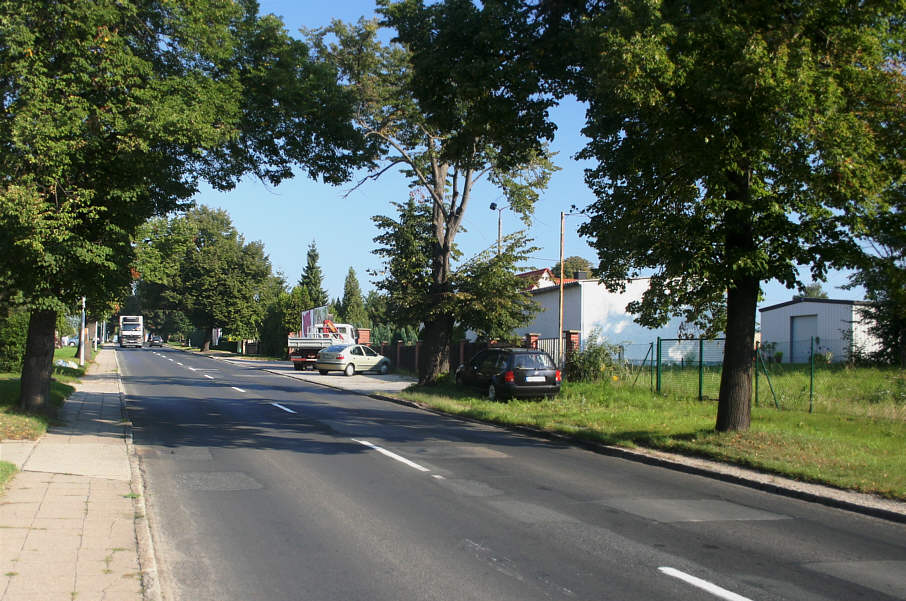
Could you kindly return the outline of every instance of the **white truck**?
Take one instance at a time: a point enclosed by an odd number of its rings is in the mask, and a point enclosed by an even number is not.
[[[319,351],[332,345],[341,344],[356,344],[358,340],[358,330],[350,324],[333,324],[329,319],[325,319],[320,323],[314,324],[302,332],[302,336],[289,336],[287,342],[289,357],[293,364],[294,369],[298,371],[314,368],[317,357]]]
[[[129,346],[142,347],[144,339],[143,316],[133,316],[121,315],[119,319],[119,344],[121,348]]]

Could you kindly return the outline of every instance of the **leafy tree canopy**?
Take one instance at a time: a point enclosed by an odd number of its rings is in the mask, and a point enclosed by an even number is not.
[[[406,204],[394,203],[399,217],[375,216],[373,220],[381,233],[374,239],[379,245],[374,252],[385,259],[384,277],[374,284],[387,295],[387,315],[393,322],[415,328],[422,324],[421,316],[440,311],[453,317],[456,323],[487,338],[507,338],[515,328],[529,320],[539,309],[532,299],[524,293],[524,282],[514,274],[520,272],[520,265],[534,249],[521,234],[506,236],[500,253],[490,249],[460,264],[452,273],[448,282],[451,293],[445,306],[437,307],[427,275],[431,272],[431,258],[424,250],[433,244],[433,233],[427,216],[431,210],[430,205],[411,196]],[[454,247],[454,256],[460,255]]]
[[[580,271],[585,272],[591,275],[594,268],[590,260],[578,256],[571,256],[563,260],[563,273],[565,278],[570,278],[574,277],[575,273]],[[551,269],[554,276],[559,278],[561,266],[559,260]]]
[[[809,265],[814,279],[821,280],[829,267],[851,265],[858,252],[855,238],[867,216],[888,210],[883,193],[903,177],[904,121],[903,0],[848,5],[844,11],[837,2],[819,1],[807,4],[722,2],[689,4],[642,0],[615,3],[488,0],[479,4],[450,0],[426,6],[419,0],[392,4],[395,25],[403,15],[444,15],[438,22],[404,18],[399,37],[413,51],[413,63],[427,74],[445,64],[448,85],[416,92],[425,107],[455,106],[461,92],[504,77],[499,98],[517,107],[534,98],[572,93],[589,106],[584,134],[591,140],[578,157],[597,161],[585,178],[598,199],[585,210],[589,220],[579,229],[598,251],[598,273],[611,289],[622,289],[628,277],[651,276],[651,286],[641,301],[629,305],[642,325],[659,326],[677,313],[712,330],[725,329],[727,341],[717,419],[718,430],[748,429],[755,312],[760,282],[775,279],[793,288],[798,282],[798,265]],[[470,72],[459,62],[472,63],[476,41],[491,33],[506,65],[532,65],[543,81],[524,89],[512,82],[513,71]],[[504,138],[523,138],[519,120],[495,123],[492,130]],[[547,122],[528,126],[540,141],[550,134]],[[509,34],[499,24],[515,22]]]
[[[23,370],[22,406],[43,407],[49,384],[54,315],[87,295],[90,312],[101,314],[130,291],[133,234],[146,219],[184,207],[202,177],[221,189],[232,185],[248,171],[275,182],[290,175],[288,164],[298,164],[334,183],[344,179],[355,162],[366,159],[363,140],[349,122],[351,106],[331,67],[312,61],[305,47],[288,36],[277,18],[257,16],[257,2],[159,2],[148,0],[99,0],[91,2],[44,2],[37,0],[1,0],[0,5],[0,303],[23,303],[36,312],[29,326],[36,334]]]
[[[269,261],[260,242],[246,242],[233,226],[227,212],[202,206],[180,216],[155,221],[149,230],[157,235],[143,241],[139,249],[139,266],[145,270],[139,290],[149,289],[155,293],[145,296],[143,309],[167,308],[182,311],[195,327],[205,331],[205,343],[209,342],[211,328],[218,327],[244,338],[255,337],[268,301],[276,299],[282,290],[282,281],[275,281]]]
[[[307,33],[316,55],[336,66],[356,97],[355,122],[362,135],[379,143],[383,151],[381,164],[364,179],[376,178],[388,170],[399,167],[410,179],[419,196],[427,201],[423,218],[430,237],[424,241],[427,264],[401,266],[412,289],[408,292],[400,290],[401,295],[421,298],[426,288],[428,302],[419,301],[424,312],[406,316],[399,323],[422,322],[425,345],[419,372],[420,383],[433,384],[448,367],[448,349],[456,319],[456,297],[452,280],[455,242],[477,181],[488,181],[502,192],[510,208],[528,224],[539,196],[555,168],[544,144],[496,144],[492,137],[488,117],[504,105],[495,101],[497,82],[482,82],[482,87],[463,94],[441,112],[421,106],[419,98],[438,83],[429,76],[423,77],[410,61],[412,56],[408,49],[396,43],[384,44],[377,37],[378,23],[363,20],[351,26],[336,21],[328,28]],[[381,4],[388,23],[400,29],[413,22],[420,33],[424,28],[415,21],[426,18],[426,13],[396,15],[397,5]],[[531,112],[530,120],[545,111],[529,104],[506,113],[516,120]],[[442,57],[434,65],[437,75],[449,67]],[[500,62],[497,56],[485,58],[483,69]],[[410,278],[423,268],[420,280]]]

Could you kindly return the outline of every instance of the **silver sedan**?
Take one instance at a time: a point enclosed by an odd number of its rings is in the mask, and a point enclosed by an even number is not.
[[[353,376],[356,372],[375,371],[384,375],[390,371],[390,360],[379,354],[369,347],[364,345],[333,345],[319,351],[315,367],[322,375],[332,371],[342,371],[348,376]]]

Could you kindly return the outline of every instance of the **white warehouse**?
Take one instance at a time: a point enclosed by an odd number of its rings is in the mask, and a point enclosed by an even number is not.
[[[645,357],[650,345],[657,338],[677,338],[680,332],[681,318],[672,319],[664,328],[650,329],[642,326],[634,321],[634,316],[626,311],[627,304],[640,298],[649,286],[649,278],[627,280],[626,289],[623,293],[610,292],[596,279],[564,280],[563,323],[564,330],[574,330],[580,332],[580,343],[582,347],[595,331],[609,343],[624,346],[626,359],[640,361]],[[536,280],[538,286],[531,289],[532,298],[541,305],[542,309],[531,322],[515,331],[522,336],[529,333],[539,334],[541,338],[554,338],[558,337],[559,307],[559,281],[545,273]],[[532,276],[541,272],[531,272]]]
[[[870,352],[877,349],[878,340],[868,332],[868,324],[861,314],[861,307],[866,305],[865,301],[839,300],[800,297],[794,297],[793,300],[760,309],[761,321],[761,343],[768,356],[779,362],[790,363],[805,363],[809,361],[813,341],[816,355],[821,355],[833,362],[845,361],[851,358],[855,349]]]

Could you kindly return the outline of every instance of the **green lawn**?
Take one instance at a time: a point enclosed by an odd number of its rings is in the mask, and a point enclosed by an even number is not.
[[[798,407],[778,410],[763,403],[753,409],[752,428],[746,433],[715,433],[716,402],[692,400],[656,395],[644,389],[618,383],[599,383],[565,383],[560,396],[553,400],[490,402],[452,386],[432,388],[411,388],[400,396],[449,412],[502,424],[525,425],[612,445],[628,447],[643,447],[711,458],[799,479],[906,500],[906,421],[902,406],[889,399],[882,402],[849,401],[839,396],[819,412],[811,413]],[[848,373],[846,378],[859,378],[858,374]]]
[[[20,411],[17,406],[20,388],[20,373],[0,373],[0,440],[11,440],[36,439],[44,433],[48,426],[48,419],[44,416],[32,415]],[[50,403],[59,408],[75,389],[72,385],[84,375],[85,367],[75,368],[55,366],[50,391]],[[62,359],[77,362],[74,346],[55,350],[54,360]]]
[[[0,440],[34,440],[44,434],[50,422],[47,417],[25,413],[19,410],[17,406],[20,388],[20,373],[0,373]],[[83,376],[88,363],[93,359],[94,353],[88,352],[86,366],[74,368],[55,366],[50,389],[50,403],[59,408],[63,403],[75,390],[73,384]],[[0,460],[0,492],[16,470],[15,466],[11,463]],[[78,363],[74,346],[55,350],[54,361],[61,359]]]

